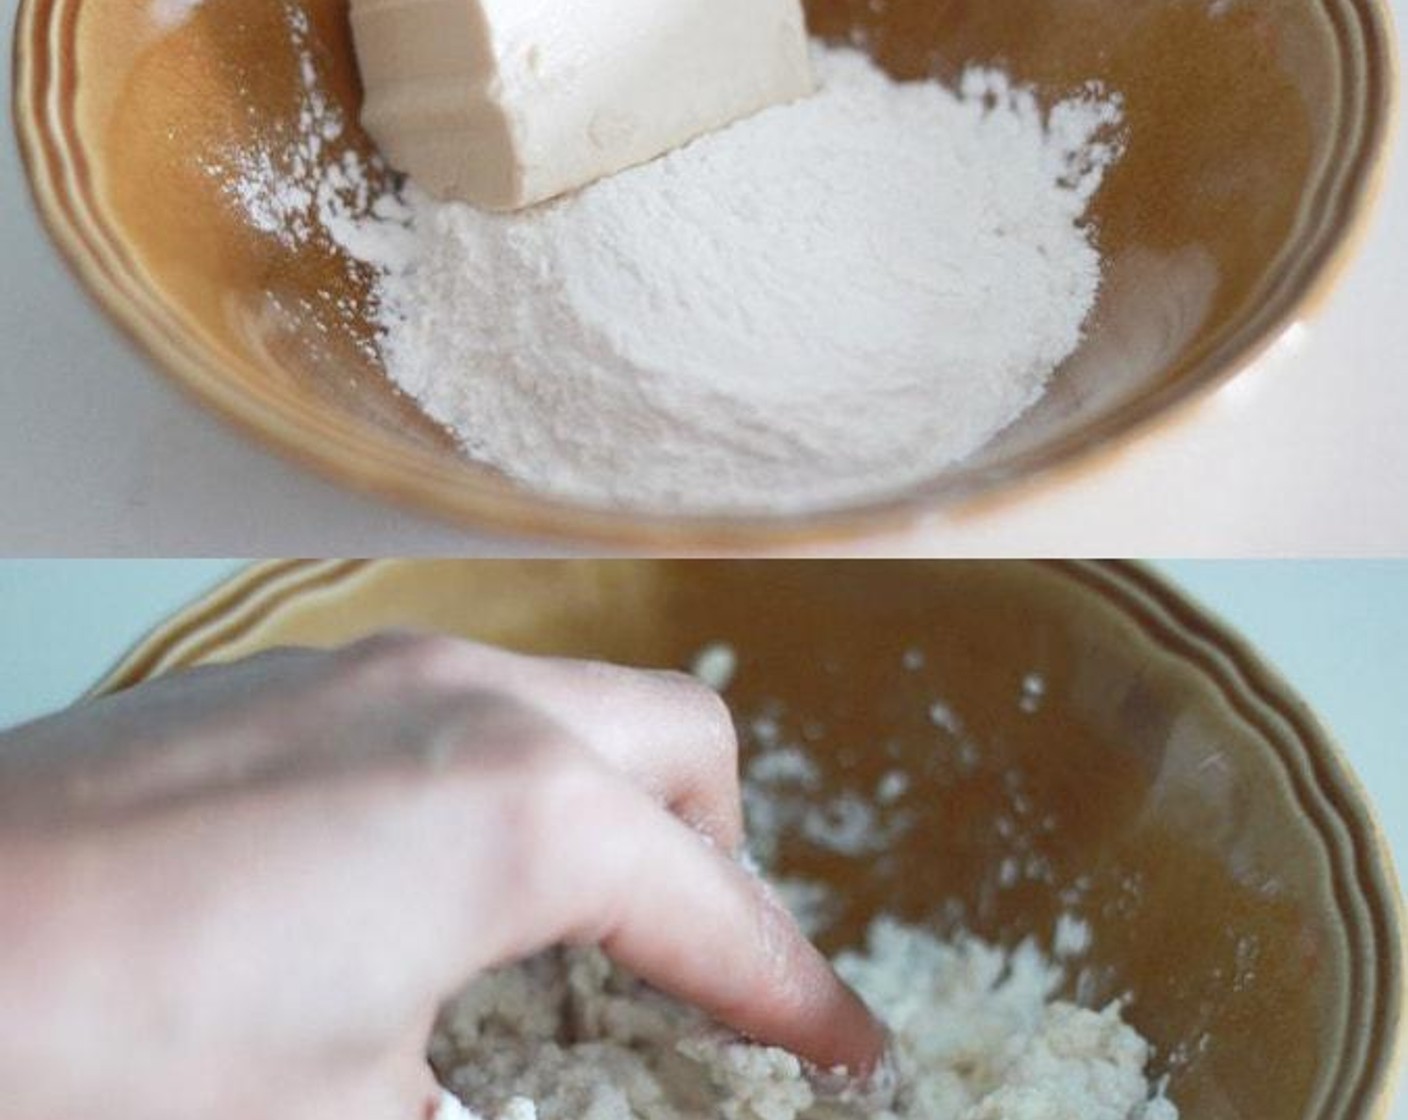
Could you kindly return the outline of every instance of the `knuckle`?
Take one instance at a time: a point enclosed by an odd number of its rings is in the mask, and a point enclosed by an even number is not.
[[[736,766],[739,758],[739,747],[738,738],[731,711],[722,697],[710,690],[706,703],[706,718],[710,721],[713,732],[710,740],[716,743],[723,758],[730,766]]]
[[[423,639],[426,635],[421,632],[408,628],[389,628],[367,636],[345,648],[349,659],[365,661],[376,661],[394,656],[404,649]]]
[[[341,664],[354,683],[372,687],[382,686],[390,688],[435,686],[452,679],[457,670],[463,670],[464,646],[454,639],[441,635],[405,629],[395,629],[382,632],[358,642],[344,651]]]
[[[707,745],[711,753],[708,761],[711,765],[736,766],[739,753],[738,741],[732,714],[727,704],[719,693],[688,674],[671,672],[658,674],[665,684],[676,692],[688,719],[699,729],[700,740]]]

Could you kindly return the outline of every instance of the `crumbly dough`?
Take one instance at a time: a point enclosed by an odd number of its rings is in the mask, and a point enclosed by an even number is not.
[[[882,1108],[856,1100],[820,1099],[801,1062],[786,1052],[739,1042],[700,1016],[615,969],[595,950],[558,951],[478,979],[447,1007],[432,1047],[432,1060],[450,1090],[483,1120],[856,1120],[1177,1120],[1177,1109],[1152,1090],[1144,1072],[1151,1048],[1122,1018],[1117,1004],[1096,1013],[1053,998],[1061,972],[1031,943],[1009,953],[974,940],[942,941],[925,930],[882,918],[873,925],[865,952],[838,957],[837,968],[892,1028],[899,1089],[893,1103]],[[448,1101],[442,1120],[465,1115],[461,1106]]]

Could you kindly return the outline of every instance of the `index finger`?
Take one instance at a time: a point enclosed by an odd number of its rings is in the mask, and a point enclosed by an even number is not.
[[[754,1041],[787,1049],[823,1071],[840,1070],[863,1079],[879,1068],[886,1042],[884,1029],[805,936],[766,885],[711,847],[682,823],[625,783],[615,783],[595,798],[584,827],[546,861],[549,895],[570,900],[563,940],[600,945],[610,957],[651,985],[695,1006]]]

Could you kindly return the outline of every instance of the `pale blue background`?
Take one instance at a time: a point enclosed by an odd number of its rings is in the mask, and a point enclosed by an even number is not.
[[[1246,635],[1312,705],[1338,737],[1376,804],[1401,868],[1408,864],[1408,591],[1408,562],[1180,562],[1161,565],[1192,593]],[[241,565],[234,561],[30,562],[0,562],[0,728],[71,701],[161,618]],[[1408,1120],[1407,1094],[1394,1113],[1395,1120]]]

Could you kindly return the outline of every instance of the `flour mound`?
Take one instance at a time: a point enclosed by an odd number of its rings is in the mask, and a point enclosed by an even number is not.
[[[797,1058],[780,1050],[754,1046],[726,1037],[702,1017],[616,970],[596,951],[560,951],[478,979],[447,1009],[432,1047],[432,1061],[451,1092],[485,1120],[861,1120],[1178,1120],[1175,1106],[1153,1092],[1144,1072],[1150,1053],[1147,1043],[1121,1019],[1118,1004],[1096,1013],[1052,998],[1061,974],[1030,943],[1009,954],[974,940],[942,942],[926,931],[881,918],[873,926],[866,952],[840,956],[836,967],[892,1029],[900,1090],[893,1108],[880,1110],[818,1097]],[[466,1113],[453,1102],[442,1112],[443,1120]]]
[[[1100,285],[1100,260],[1082,218],[1116,152],[1107,139],[1120,117],[1118,101],[1091,93],[1047,111],[999,72],[970,71],[955,92],[934,81],[896,83],[856,49],[817,47],[818,95],[774,109],[549,205],[507,216],[437,202],[409,187],[403,224],[339,223],[356,254],[379,267],[383,357],[392,378],[459,439],[467,453],[534,488],[594,504],[676,512],[796,512],[889,495],[973,454],[1031,405],[1078,342]]]

